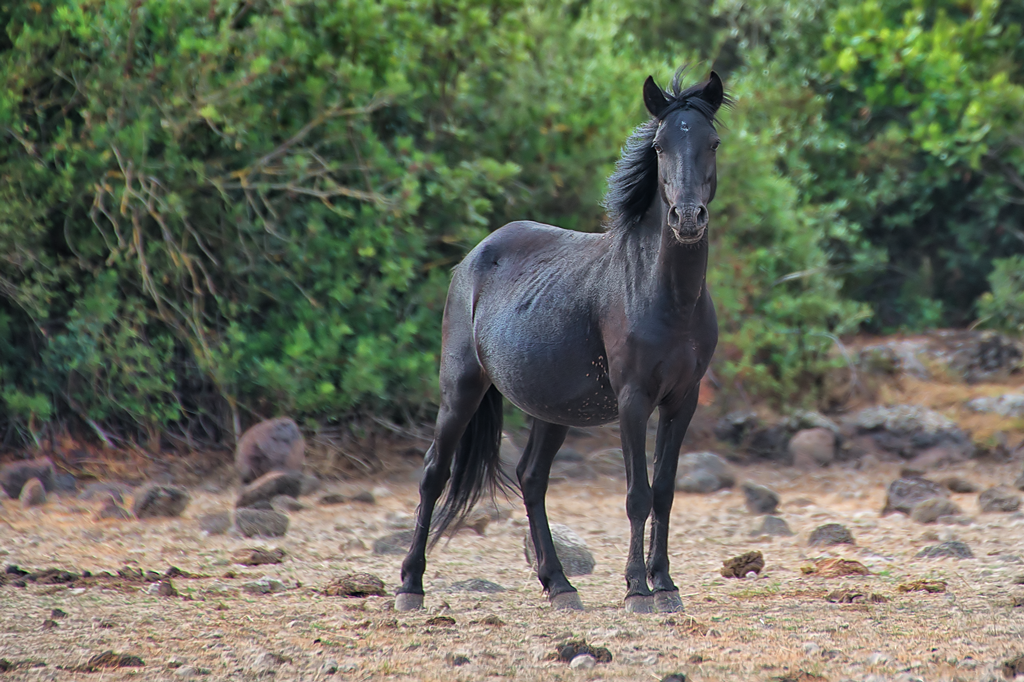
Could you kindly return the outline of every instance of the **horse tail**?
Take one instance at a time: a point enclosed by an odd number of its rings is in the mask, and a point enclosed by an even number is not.
[[[434,546],[449,528],[455,530],[463,523],[475,504],[486,491],[493,498],[499,490],[505,494],[513,489],[514,483],[501,467],[500,452],[502,434],[503,410],[501,393],[492,385],[487,391],[480,405],[470,421],[455,452],[442,504],[434,516],[432,539],[429,546]]]

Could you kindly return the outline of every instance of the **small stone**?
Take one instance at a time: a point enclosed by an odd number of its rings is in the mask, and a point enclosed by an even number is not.
[[[10,499],[19,499],[23,487],[27,481],[34,478],[39,480],[46,490],[52,490],[54,486],[54,469],[52,461],[47,457],[30,460],[14,462],[3,466],[0,470],[0,486]]]
[[[813,546],[831,546],[841,544],[856,544],[853,536],[849,529],[842,525],[837,523],[832,523],[819,526],[811,533],[808,539],[808,545]]]
[[[80,667],[80,670],[84,672],[92,672],[101,669],[105,669],[127,667],[144,667],[145,664],[142,659],[137,656],[116,653],[112,651],[108,651],[91,657],[85,665]]]
[[[328,676],[336,674],[339,670],[338,662],[334,660],[328,660],[321,665],[319,670],[320,674]]]
[[[469,658],[463,655],[454,654],[450,652],[446,654],[445,659],[447,664],[452,667],[458,667],[466,664],[470,662]]]
[[[285,591],[286,587],[281,581],[274,579],[264,577],[257,580],[245,583],[241,587],[242,590],[250,594],[259,595],[272,594]]]
[[[41,481],[37,478],[30,478],[24,485],[20,493],[19,500],[23,508],[29,508],[44,505],[47,499],[46,491]]]
[[[831,464],[835,458],[836,440],[836,435],[831,429],[819,427],[799,431],[790,439],[787,447],[795,467],[803,469],[813,469]]]
[[[760,536],[764,535],[776,537],[789,537],[794,535],[788,524],[782,517],[767,515],[763,517],[762,524],[751,532],[751,536]]]
[[[236,464],[242,483],[246,484],[274,470],[298,472],[302,470],[305,459],[305,442],[295,421],[287,417],[262,421],[251,427],[240,437],[236,449]]]
[[[932,498],[923,501],[914,506],[910,515],[912,519],[920,523],[925,524],[934,523],[941,517],[957,516],[961,514],[960,508],[950,500],[943,498]]]
[[[209,675],[212,672],[208,669],[190,665],[188,666],[181,666],[174,672],[174,676],[178,678],[185,679]]]
[[[320,497],[318,504],[325,506],[330,506],[344,504],[350,501],[348,497],[339,493],[329,493]]]
[[[741,487],[745,500],[746,507],[751,514],[759,515],[764,514],[774,514],[777,509],[780,499],[779,495],[767,487],[748,482],[744,482]]]
[[[802,644],[802,648],[805,654],[811,656],[815,655],[819,653],[821,649],[817,643],[813,642],[806,642]]]
[[[435,627],[452,627],[456,625],[456,620],[450,616],[441,615],[430,618],[426,620],[425,625]]]
[[[867,657],[867,663],[870,665],[883,665],[889,661],[889,657],[885,654],[881,652],[874,652]]]
[[[377,539],[374,542],[372,548],[373,553],[379,555],[403,555],[407,553],[410,547],[414,534],[413,530],[401,530]]]
[[[500,585],[484,579],[472,578],[451,584],[448,588],[449,591],[463,591],[489,593],[498,593],[506,591],[506,588]]]
[[[660,682],[688,682],[687,676],[683,673],[671,673],[661,678]],[[703,662],[703,658],[701,658],[701,662]]]
[[[951,491],[957,493],[973,493],[978,491],[978,487],[971,482],[963,478],[954,476],[945,479],[940,483]]]
[[[210,535],[220,535],[225,533],[231,528],[231,517],[229,512],[215,512],[200,516],[197,521],[200,529]]]
[[[364,490],[351,497],[351,501],[367,504],[376,504],[376,499],[372,491]]]
[[[960,541],[952,540],[937,545],[925,547],[916,556],[916,558],[975,558],[968,545]]]
[[[251,547],[237,550],[232,555],[231,561],[233,563],[250,566],[266,565],[271,564],[281,564],[286,554],[284,550],[279,548],[267,548]]]
[[[612,660],[611,652],[606,648],[602,647],[594,647],[586,643],[586,640],[572,640],[561,645],[557,648],[556,655],[558,660],[565,663],[569,663],[575,658],[580,655],[589,655],[595,658],[597,663],[610,663]]]
[[[293,497],[286,495],[278,495],[270,500],[270,504],[271,508],[282,513],[293,512],[305,511],[308,507],[298,500]]]
[[[161,581],[150,585],[146,590],[147,593],[163,597],[173,597],[178,596],[178,592],[170,580],[163,580]]]
[[[741,578],[745,576],[750,572],[757,574],[763,569],[765,564],[763,556],[760,551],[751,551],[723,561],[723,567],[720,572],[723,577],[730,577]]]
[[[867,603],[885,603],[889,600],[882,595],[875,593],[866,593],[860,590],[848,588],[837,589],[826,596],[826,600],[832,603],[848,604]]]
[[[318,590],[322,594],[329,596],[361,597],[376,596],[386,596],[385,586],[382,580],[376,576],[368,573],[352,573],[335,578]]]
[[[1018,510],[1021,505],[1021,498],[1015,491],[1008,486],[997,486],[984,491],[980,494],[978,500],[979,507],[982,512],[1013,512]]]
[[[51,609],[51,619],[58,620],[66,618],[68,614],[62,610],[58,608]]]
[[[280,537],[286,534],[289,524],[289,519],[285,514],[272,510],[242,508],[235,511],[235,526],[241,534],[247,537]]]
[[[146,518],[175,517],[180,516],[190,501],[190,497],[187,492],[180,488],[166,485],[152,484],[142,489],[135,494],[132,507],[133,512],[137,518],[142,519]]]
[[[735,477],[723,458],[709,451],[684,454],[679,460],[676,483],[676,490],[691,493],[710,493],[725,488],[732,487],[735,483]]]
[[[562,524],[551,524],[550,529],[556,555],[561,563],[566,577],[588,575],[593,572],[596,562],[582,537],[570,528]],[[528,532],[523,539],[525,558],[535,572],[539,569],[531,536]]]
[[[301,476],[302,485],[300,491],[300,496],[307,496],[319,491],[322,485],[321,481],[314,475],[307,473],[303,473]]]
[[[577,670],[592,670],[596,665],[597,661],[595,657],[589,654],[579,654],[572,659],[569,665],[570,669]]]
[[[253,507],[263,503],[268,506],[275,497],[282,495],[297,498],[300,494],[302,486],[301,476],[298,472],[271,471],[254,480],[243,488],[235,504],[236,508]]]
[[[291,658],[272,652],[263,652],[254,658],[253,666],[256,670],[263,671],[272,671],[280,666],[291,662]]]
[[[43,620],[42,627],[43,630],[48,630],[55,629],[59,626],[56,621],[52,619]]]
[[[94,520],[128,520],[134,518],[132,514],[127,509],[123,508],[113,496],[108,495],[100,508],[94,515]]]
[[[910,515],[914,507],[921,502],[933,498],[949,498],[946,489],[931,481],[917,476],[903,477],[892,482],[888,487],[886,504],[882,511],[883,516],[894,512],[898,512]]]
[[[930,593],[945,593],[947,588],[947,582],[940,580],[918,580],[913,582],[903,583],[897,586],[897,591],[902,592],[907,592],[922,591]]]

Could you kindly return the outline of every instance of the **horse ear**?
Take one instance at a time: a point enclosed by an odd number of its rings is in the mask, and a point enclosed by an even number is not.
[[[715,71],[711,71],[709,78],[706,85],[698,96],[705,101],[712,105],[714,111],[717,111],[724,101],[724,85],[720,77]]]
[[[643,97],[646,108],[651,115],[657,118],[664,112],[669,103],[662,89],[655,82],[651,75],[646,80],[643,87]]]

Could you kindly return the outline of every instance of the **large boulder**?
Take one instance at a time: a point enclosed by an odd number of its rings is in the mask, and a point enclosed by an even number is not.
[[[304,464],[305,452],[305,441],[295,421],[287,417],[262,421],[249,429],[239,439],[236,450],[236,465],[243,484],[247,484],[269,472],[277,470],[300,472]]]
[[[926,451],[943,450],[945,462],[966,459],[974,454],[974,446],[969,436],[952,421],[935,411],[916,405],[898,405],[894,406],[879,406],[867,408],[854,415],[848,424],[855,434],[870,437],[877,448],[910,460]]]
[[[1024,343],[993,331],[983,330],[944,330],[904,339],[893,340],[863,348],[859,353],[858,364],[864,372],[880,374],[906,374],[922,379],[931,379],[935,368],[944,376],[956,376],[968,383],[1000,381],[1017,370],[1024,353]]]
[[[594,557],[587,547],[585,541],[569,527],[561,524],[551,524],[550,528],[556,555],[561,563],[566,576],[571,577],[591,574],[596,564]],[[531,537],[528,532],[524,538],[524,551],[526,560],[536,572],[539,568],[535,548]]]
[[[0,486],[10,499],[19,499],[23,486],[32,478],[38,479],[46,491],[54,491],[55,483],[55,475],[52,461],[46,457],[10,463],[0,468]]]
[[[980,397],[969,401],[966,406],[974,412],[989,414],[996,414],[1001,416],[1017,418],[1024,417],[1024,393],[1006,393],[999,396],[991,397]]]
[[[735,483],[735,477],[725,460],[716,454],[709,452],[698,452],[685,454],[679,459],[676,482],[676,490],[691,493],[710,493],[725,488],[731,488]]]

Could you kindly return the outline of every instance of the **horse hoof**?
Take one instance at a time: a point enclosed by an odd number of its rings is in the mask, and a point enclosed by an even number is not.
[[[656,611],[665,613],[680,612],[684,610],[683,605],[678,590],[666,591],[656,592],[654,596],[654,606]]]
[[[400,593],[396,595],[395,604],[395,610],[401,612],[419,610],[423,608],[424,595],[411,593]]]
[[[654,598],[650,595],[633,595],[625,597],[625,611],[632,613],[654,613]]]
[[[564,592],[550,598],[551,607],[555,610],[563,610],[584,611],[583,604],[577,592]]]

